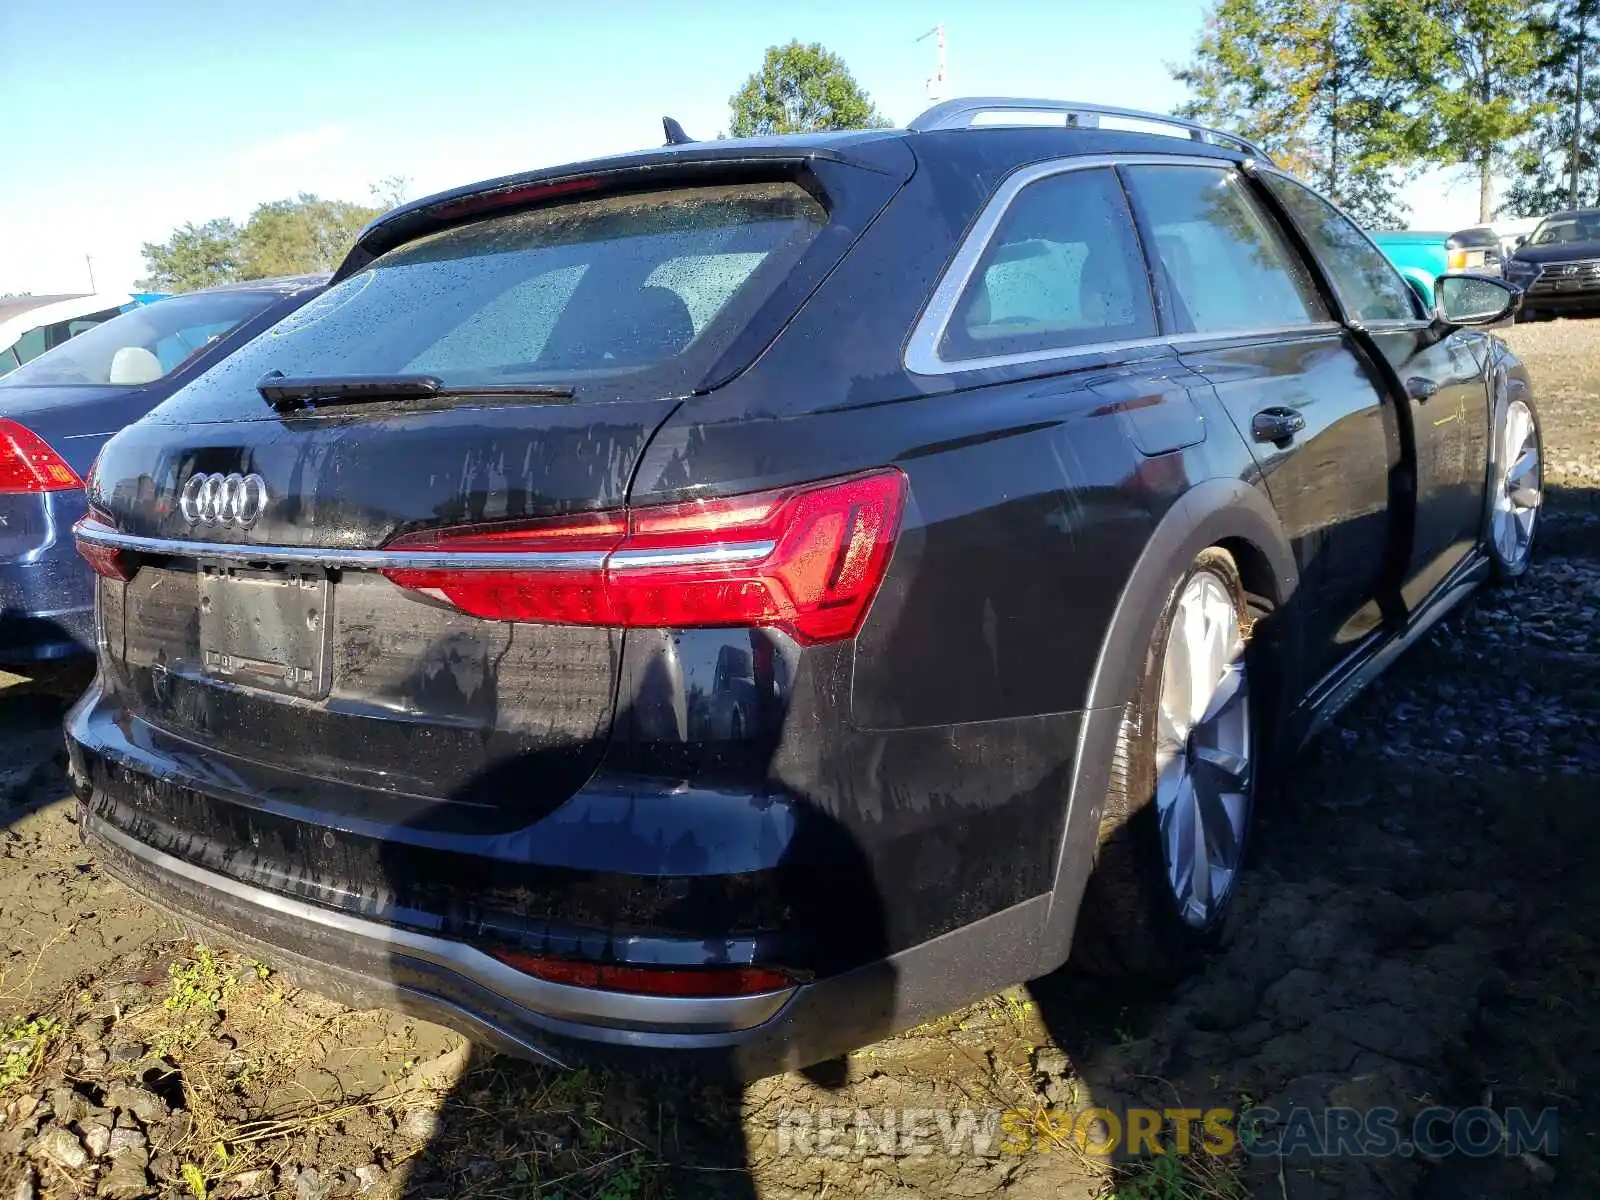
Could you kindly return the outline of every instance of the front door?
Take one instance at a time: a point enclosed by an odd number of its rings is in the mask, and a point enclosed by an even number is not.
[[[1184,363],[1210,381],[1235,426],[1251,448],[1259,477],[1293,546],[1301,578],[1284,623],[1300,639],[1301,690],[1330,672],[1382,622],[1377,598],[1395,534],[1391,524],[1391,470],[1399,455],[1392,405],[1347,331],[1333,320],[1305,264],[1229,164],[1207,165],[1132,165],[1122,168],[1153,263],[1159,301]]]
[[[1488,347],[1482,335],[1460,330],[1440,339],[1428,323],[1399,322],[1391,326],[1375,326],[1366,330],[1403,391],[1415,443],[1415,517],[1402,593],[1408,610],[1415,611],[1446,576],[1470,554],[1481,530],[1489,416],[1485,375]]]
[[[1441,582],[1471,551],[1481,531],[1489,419],[1485,372],[1489,348],[1485,336],[1461,329],[1441,336],[1411,290],[1372,242],[1347,218],[1311,191],[1275,172],[1262,172],[1259,178],[1284,207],[1328,274],[1356,337],[1369,346],[1377,368],[1405,419],[1402,434],[1408,443],[1402,465],[1404,490],[1413,496],[1402,515],[1408,532],[1399,569],[1401,592],[1407,611],[1415,611]]]

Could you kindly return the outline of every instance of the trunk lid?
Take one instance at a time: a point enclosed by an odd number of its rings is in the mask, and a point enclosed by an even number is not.
[[[443,802],[430,818],[449,826],[516,827],[562,801],[593,772],[609,734],[621,644],[616,630],[485,622],[400,589],[373,570],[348,569],[342,552],[373,550],[408,528],[512,521],[621,505],[642,449],[677,402],[671,399],[622,405],[522,407],[261,423],[135,426],[109,444],[99,466],[94,502],[124,532],[170,543],[171,554],[143,556],[132,580],[103,588],[108,664],[123,705],[141,720],[209,750],[351,786],[326,790],[328,808],[352,813],[371,805],[366,789]],[[190,523],[181,498],[189,479],[207,475],[260,477],[267,493],[262,515],[249,529]],[[288,549],[314,550],[317,561],[283,560]],[[233,558],[247,546],[260,548],[260,559]],[[505,772],[519,776],[509,803]]]
[[[130,392],[126,387],[65,386],[33,387],[0,385],[0,419],[14,421],[39,438],[81,479],[86,478],[103,444],[115,432],[149,408],[141,389]],[[33,562],[70,534],[71,525],[82,513],[82,492],[75,488],[55,492],[0,492],[0,563]]]
[[[80,477],[86,476],[99,450],[107,438],[148,411],[151,402],[144,389],[115,386],[0,386],[0,416],[18,422],[45,440]]]

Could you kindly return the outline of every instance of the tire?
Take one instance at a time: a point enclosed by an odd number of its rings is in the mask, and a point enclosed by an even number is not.
[[[1094,974],[1172,983],[1215,946],[1236,890],[1258,788],[1260,740],[1250,700],[1248,657],[1250,611],[1237,567],[1229,553],[1214,547],[1201,552],[1176,581],[1147,648],[1134,695],[1128,701],[1113,756],[1095,866],[1087,886],[1076,932],[1073,959],[1078,966]],[[1162,715],[1163,677],[1172,692],[1182,692],[1177,666],[1193,636],[1191,601],[1198,589],[1212,602],[1223,596],[1232,606],[1232,629],[1219,620],[1205,623],[1229,642],[1228,669],[1237,671],[1236,699],[1226,708],[1230,734],[1243,737],[1243,769],[1236,781],[1242,816],[1234,825],[1231,874],[1204,912],[1196,912],[1192,887],[1186,907],[1162,830],[1175,818],[1173,772],[1188,773],[1196,744],[1206,740],[1198,723],[1178,753],[1173,753],[1173,724]],[[1206,763],[1198,763],[1195,778],[1220,779]]]
[[[1515,317],[1515,323],[1531,323],[1537,321],[1539,317],[1538,311],[1534,309],[1523,307],[1517,313]]]
[[[1543,492],[1542,432],[1538,412],[1530,394],[1520,392],[1495,399],[1494,419],[1490,437],[1485,504],[1484,544],[1492,567],[1492,582],[1501,586],[1512,584],[1528,571],[1542,514]],[[1506,521],[1510,520],[1521,531],[1513,537]],[[1519,417],[1519,409],[1532,424],[1526,428]],[[1531,464],[1526,457],[1531,450]]]

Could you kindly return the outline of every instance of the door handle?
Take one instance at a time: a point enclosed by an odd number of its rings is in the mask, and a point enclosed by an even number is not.
[[[1409,397],[1420,403],[1425,403],[1436,395],[1440,389],[1437,381],[1424,377],[1409,377],[1406,382],[1406,390]]]
[[[1273,407],[1259,411],[1254,415],[1251,428],[1253,438],[1258,442],[1268,442],[1283,446],[1292,440],[1294,436],[1305,428],[1305,419],[1297,410],[1285,407]]]

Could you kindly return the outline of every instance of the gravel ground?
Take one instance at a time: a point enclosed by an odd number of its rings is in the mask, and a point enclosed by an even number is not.
[[[1215,959],[1173,994],[1124,993],[1062,972],[861,1052],[833,1070],[777,1077],[739,1091],[657,1075],[553,1074],[469,1048],[450,1032],[388,1013],[350,1013],[222,945],[202,948],[107,878],[79,845],[65,796],[55,728],[74,678],[0,688],[0,1200],[97,1195],[120,1198],[384,1195],[514,1197],[941,1195],[1332,1198],[1382,1195],[1451,1198],[1600,1195],[1600,826],[1592,781],[1600,769],[1600,393],[1600,323],[1561,321],[1505,331],[1533,373],[1544,424],[1549,498],[1536,568],[1514,591],[1484,596],[1443,623],[1309,749],[1286,792],[1264,809],[1236,916]],[[1556,1109],[1560,1145],[1546,1156],[1196,1156],[1110,1165],[1050,1135],[1049,1108],[1389,1106],[1406,1115],[1430,1106]],[[1029,1152],[927,1153],[848,1132],[833,1153],[795,1153],[794,1114],[863,1109],[880,1125],[885,1110],[1010,1110]]]

